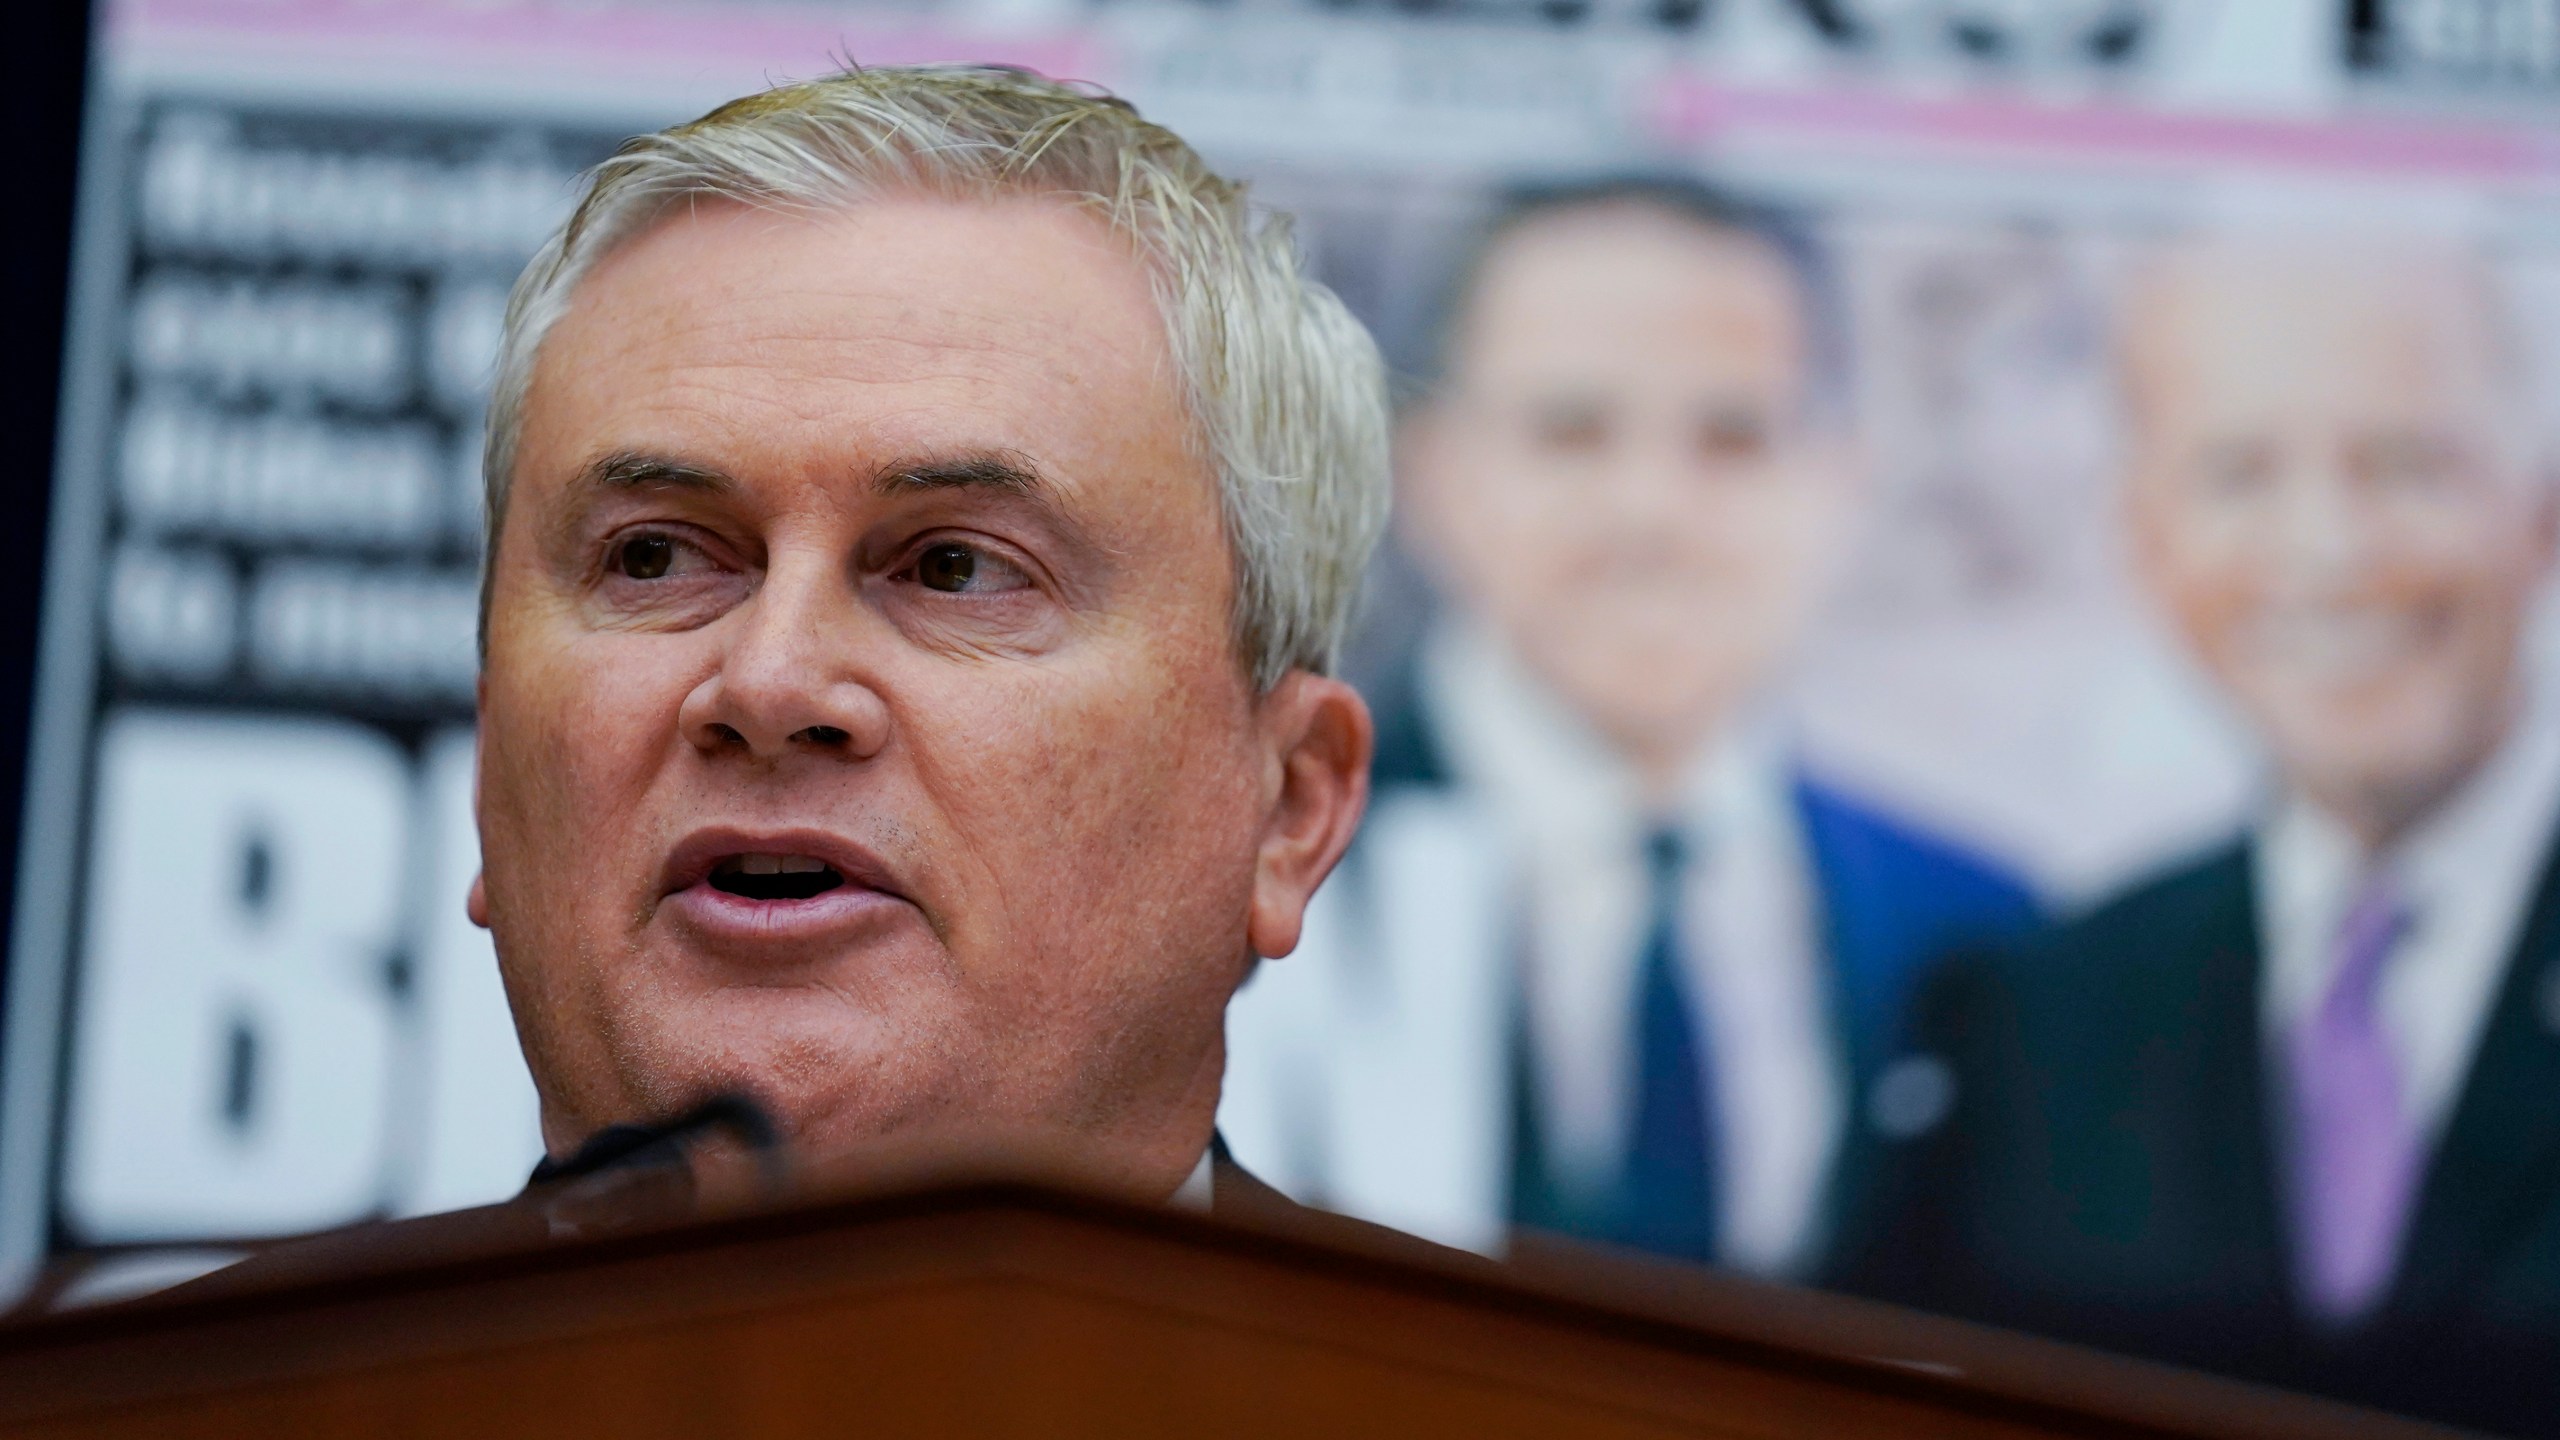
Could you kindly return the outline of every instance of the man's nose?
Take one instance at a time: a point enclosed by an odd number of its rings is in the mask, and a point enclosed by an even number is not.
[[[730,617],[734,627],[716,669],[688,694],[678,718],[686,739],[704,754],[734,753],[771,761],[797,752],[861,759],[878,753],[888,743],[891,714],[871,672],[861,661],[871,620],[850,582],[837,567],[819,564],[775,565],[748,602]]]
[[[1650,534],[1653,526],[1680,519],[1685,509],[1699,502],[1695,484],[1690,479],[1688,458],[1671,426],[1630,427],[1606,457],[1602,479],[1609,518],[1638,535]]]
[[[2299,447],[2284,479],[2282,502],[2276,513],[2277,543],[2273,549],[2279,579],[2299,585],[2326,587],[2354,579],[2371,563],[2376,546],[2375,518],[2364,504],[2345,462],[2311,447]]]

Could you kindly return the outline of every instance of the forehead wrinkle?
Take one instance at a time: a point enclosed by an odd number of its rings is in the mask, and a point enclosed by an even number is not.
[[[811,278],[778,284],[762,274],[750,272],[727,278],[717,294],[660,301],[653,296],[610,308],[618,319],[650,327],[661,341],[686,333],[756,351],[785,347],[991,351],[1016,351],[1019,336],[1043,333],[1056,315],[1043,313],[1048,287],[994,284],[950,294],[896,293],[854,280],[834,284]],[[584,290],[632,278],[598,275]]]
[[[910,300],[890,309],[874,304],[875,297],[811,290],[808,304],[791,306],[791,318],[777,322],[770,313],[743,313],[726,307],[710,315],[672,317],[663,339],[686,333],[744,353],[740,358],[690,362],[717,365],[772,364],[777,352],[804,350],[866,354],[912,350],[926,355],[991,353],[1021,358],[1020,338],[1042,332],[1036,317],[997,303],[936,305],[929,312]],[[843,312],[876,308],[888,313],[864,315]],[[837,313],[811,313],[823,305]]]
[[[943,334],[909,333],[925,326],[833,324],[789,332],[755,328],[751,321],[736,321],[729,334],[715,335],[703,330],[664,333],[648,343],[658,353],[649,368],[673,380],[716,385],[711,376],[752,375],[767,389],[777,377],[869,386],[948,382],[981,383],[992,370],[1031,372],[1080,385],[1082,376],[1028,353],[1022,342],[1037,329],[1018,322],[999,335],[996,324],[955,324]],[[688,353],[669,344],[709,340]]]
[[[960,413],[982,411],[989,386],[1049,408],[1082,402],[1092,385],[1080,370],[1031,355],[1010,337],[971,334],[932,338],[898,334],[850,333],[841,328],[796,341],[760,344],[727,354],[669,358],[657,367],[663,390],[694,406],[719,411],[760,411],[797,421],[833,422],[840,419],[847,392],[886,393],[898,402],[893,408]]]

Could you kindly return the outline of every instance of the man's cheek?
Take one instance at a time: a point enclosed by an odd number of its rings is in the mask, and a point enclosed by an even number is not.
[[[1211,876],[1240,849],[1236,820],[1253,809],[1249,778],[1226,752],[1225,737],[1173,706],[1174,712],[1116,741],[1104,740],[1081,758],[1078,767],[1093,778],[1069,801],[1083,812],[1071,817],[1060,807],[1060,849],[1077,855],[1089,886],[1119,893],[1121,906],[1158,909],[1192,900],[1195,880]],[[1153,927],[1165,917],[1149,914],[1143,922]]]
[[[591,646],[565,652],[535,676],[529,690],[528,747],[553,779],[552,788],[562,801],[591,804],[643,781],[654,760],[678,742],[675,719],[682,696],[646,655],[626,654],[615,648]]]
[[[560,762],[561,748],[524,729],[510,728],[508,740],[489,745],[484,763],[493,786],[490,826],[501,833],[490,837],[494,851],[504,846],[491,868],[537,891],[557,872],[562,855],[553,848],[572,833],[577,806],[570,766]]]
[[[1009,784],[1044,789],[1060,786],[1079,792],[1110,787],[1148,769],[1166,747],[1180,744],[1185,733],[1195,730],[1194,703],[1168,673],[1151,667],[1113,667],[1088,675],[1042,675],[1040,683],[1015,687],[976,706],[952,708],[959,713],[978,713],[987,720],[951,740],[967,748],[950,757],[956,763],[990,764]]]
[[[2165,556],[2155,575],[2158,598],[2168,616],[2196,647],[2218,662],[2234,641],[2243,621],[2261,607],[2249,566],[2221,562],[2208,554],[2172,553]]]

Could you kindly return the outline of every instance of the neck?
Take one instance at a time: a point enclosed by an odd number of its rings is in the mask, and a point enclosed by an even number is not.
[[[2296,782],[2297,791],[2306,801],[2352,835],[2369,863],[2390,851],[2441,810],[2478,776],[2515,729],[2517,704],[2504,705],[2499,723],[2487,727],[2454,761],[2423,774],[2325,784],[2307,779]]]
[[[1148,1106],[1143,1114],[1127,1114],[1097,1137],[1110,1158],[1109,1166],[1132,1196],[1169,1201],[1179,1194],[1211,1146],[1226,1060],[1223,1030],[1204,1051],[1177,1094],[1161,1105]]]
[[[1613,737],[1613,748],[1636,784],[1639,803],[1651,814],[1666,817],[1676,813],[1699,763],[1730,735],[1735,720],[1730,707],[1722,707],[1702,722],[1685,725],[1675,734],[1623,734]]]

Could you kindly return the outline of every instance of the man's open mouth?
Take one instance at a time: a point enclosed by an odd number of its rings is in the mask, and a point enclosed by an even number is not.
[[[761,901],[805,900],[845,884],[843,876],[825,861],[806,855],[738,854],[719,860],[708,877],[709,885],[726,893]]]

